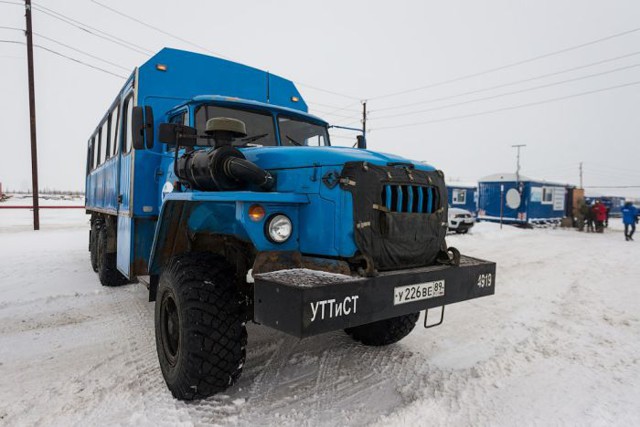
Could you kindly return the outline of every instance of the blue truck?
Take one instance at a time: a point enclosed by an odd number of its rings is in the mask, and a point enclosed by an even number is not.
[[[332,147],[327,122],[309,113],[305,102],[292,81],[234,62],[195,53],[165,48],[133,71],[89,139],[86,170],[86,210],[90,217],[89,249],[92,266],[105,287],[135,282],[145,283],[155,307],[156,344],[162,375],[175,398],[186,400],[203,398],[229,388],[239,376],[246,358],[247,322],[251,321],[302,338],[340,329],[364,345],[382,346],[398,342],[414,328],[421,311],[441,307],[439,322],[425,322],[425,328],[442,323],[445,305],[494,294],[495,263],[468,257],[446,246],[447,196],[443,172],[423,163],[367,150],[364,135],[354,137],[354,148]]]

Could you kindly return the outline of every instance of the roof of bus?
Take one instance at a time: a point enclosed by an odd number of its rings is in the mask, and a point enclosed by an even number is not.
[[[182,103],[176,106],[168,113],[169,115],[176,110],[178,110],[186,105],[192,104],[209,103],[215,103],[220,105],[254,107],[271,110],[279,113],[283,113],[308,118],[314,121],[327,124],[327,121],[317,116],[299,110],[267,103],[251,100],[234,97],[223,96],[219,95],[200,95],[194,97],[190,100]]]

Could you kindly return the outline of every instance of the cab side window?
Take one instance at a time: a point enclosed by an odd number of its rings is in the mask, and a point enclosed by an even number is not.
[[[169,123],[173,123],[182,124],[188,126],[189,124],[189,117],[186,111],[184,111],[169,118]],[[166,152],[173,151],[175,147],[167,144],[166,148]]]

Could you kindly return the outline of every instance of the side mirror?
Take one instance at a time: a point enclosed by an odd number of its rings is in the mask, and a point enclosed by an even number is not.
[[[367,148],[366,139],[364,135],[358,135],[357,138],[357,147],[360,149],[365,149]]]
[[[154,140],[153,112],[150,106],[138,106],[133,107],[131,128],[132,130],[132,146],[137,150],[149,149],[153,148]]]
[[[197,141],[197,131],[195,128],[176,123],[161,123],[159,127],[159,141],[171,145],[175,145],[189,147],[195,146]]]

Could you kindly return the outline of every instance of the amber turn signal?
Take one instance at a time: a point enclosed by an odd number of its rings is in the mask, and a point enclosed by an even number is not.
[[[250,219],[254,221],[258,221],[262,220],[265,216],[265,209],[260,205],[255,204],[257,205],[254,205],[250,206],[248,213]]]

